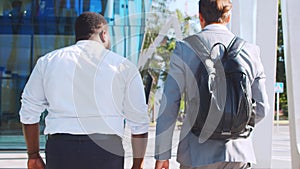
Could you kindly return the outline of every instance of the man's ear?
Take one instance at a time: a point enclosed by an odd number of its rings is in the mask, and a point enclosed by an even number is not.
[[[203,13],[199,13],[199,18],[200,22],[203,22],[204,20],[202,14]]]
[[[106,33],[108,33],[104,30],[102,30],[99,34],[100,40],[101,38],[102,43],[105,43],[106,41]]]
[[[203,17],[202,13],[199,13],[199,17],[201,28],[203,29],[205,26],[206,25],[205,20]]]
[[[225,21],[226,24],[230,22],[231,18],[231,14],[229,14]]]

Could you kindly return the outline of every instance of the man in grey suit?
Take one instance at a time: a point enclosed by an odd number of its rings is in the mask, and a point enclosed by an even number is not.
[[[186,114],[181,131],[177,154],[177,160],[180,164],[180,169],[219,169],[228,168],[232,169],[245,168],[251,168],[251,164],[256,162],[255,156],[252,143],[252,134],[250,137],[227,140],[223,140],[209,139],[204,142],[200,143],[199,138],[191,132],[192,122],[196,115],[199,112],[194,109],[202,102],[198,100],[200,94],[197,85],[200,68],[204,66],[199,57],[189,46],[185,41],[178,41],[171,57],[170,68],[168,76],[165,85],[162,102],[157,121],[156,130],[155,156],[156,160],[155,169],[168,169],[171,156],[172,142],[173,132],[178,114],[180,100],[184,93],[186,103],[185,110]],[[199,3],[199,17],[202,31],[196,35],[204,42],[209,50],[215,43],[220,42],[227,46],[235,36],[226,26],[230,22],[232,3],[228,0],[201,0]],[[264,69],[260,59],[260,52],[257,46],[247,42],[241,51],[251,57],[247,59],[248,63],[245,66],[250,76],[251,84],[252,97],[256,102],[256,115],[255,122],[257,123],[265,117],[269,107],[265,86],[265,78]]]

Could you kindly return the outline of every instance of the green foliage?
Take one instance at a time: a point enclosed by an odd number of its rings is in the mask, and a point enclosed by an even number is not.
[[[282,16],[281,7],[281,1],[279,0],[278,7],[278,20],[277,45],[277,57],[276,78],[276,82],[283,82],[284,84],[284,93],[280,94],[280,109],[284,110],[283,111],[283,115],[285,116],[288,116],[288,104],[286,88],[286,84],[285,67],[284,45],[283,38]],[[277,102],[277,100],[274,101]]]
[[[177,17],[179,21],[182,25],[181,28],[182,26],[182,33],[184,37],[188,36],[189,34],[189,30],[188,32],[189,28],[190,24],[189,26],[189,20],[193,19],[189,16],[185,17],[184,17],[180,10],[177,9],[176,12]]]
[[[150,45],[154,42],[155,38],[158,36],[159,30],[160,29],[151,29],[153,30],[148,30],[145,35],[145,37],[143,43],[143,49],[141,50],[148,49]]]

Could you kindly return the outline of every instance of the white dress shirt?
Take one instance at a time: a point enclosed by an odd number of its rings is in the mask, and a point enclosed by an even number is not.
[[[41,113],[47,108],[48,114],[45,119],[46,127],[44,133],[47,134],[64,133],[75,134],[91,134],[95,133],[108,134],[116,134],[122,136],[124,132],[124,125],[125,121],[131,129],[132,134],[142,134],[148,132],[149,120],[142,81],[139,73],[135,65],[123,57],[106,49],[99,42],[88,40],[82,40],[71,46],[53,51],[38,59],[37,63],[31,74],[22,94],[22,104],[20,112],[20,121],[24,124],[33,124],[39,122]]]

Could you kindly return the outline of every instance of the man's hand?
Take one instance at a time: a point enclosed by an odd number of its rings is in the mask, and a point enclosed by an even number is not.
[[[156,160],[155,169],[169,169],[169,160]]]
[[[39,123],[34,123],[36,124],[23,124],[23,132],[25,139],[27,147],[28,161],[27,163],[28,169],[43,169],[45,168],[45,164],[39,153]]]
[[[29,159],[28,160],[27,165],[28,169],[45,169],[45,164],[42,158],[40,156],[39,158]]]

